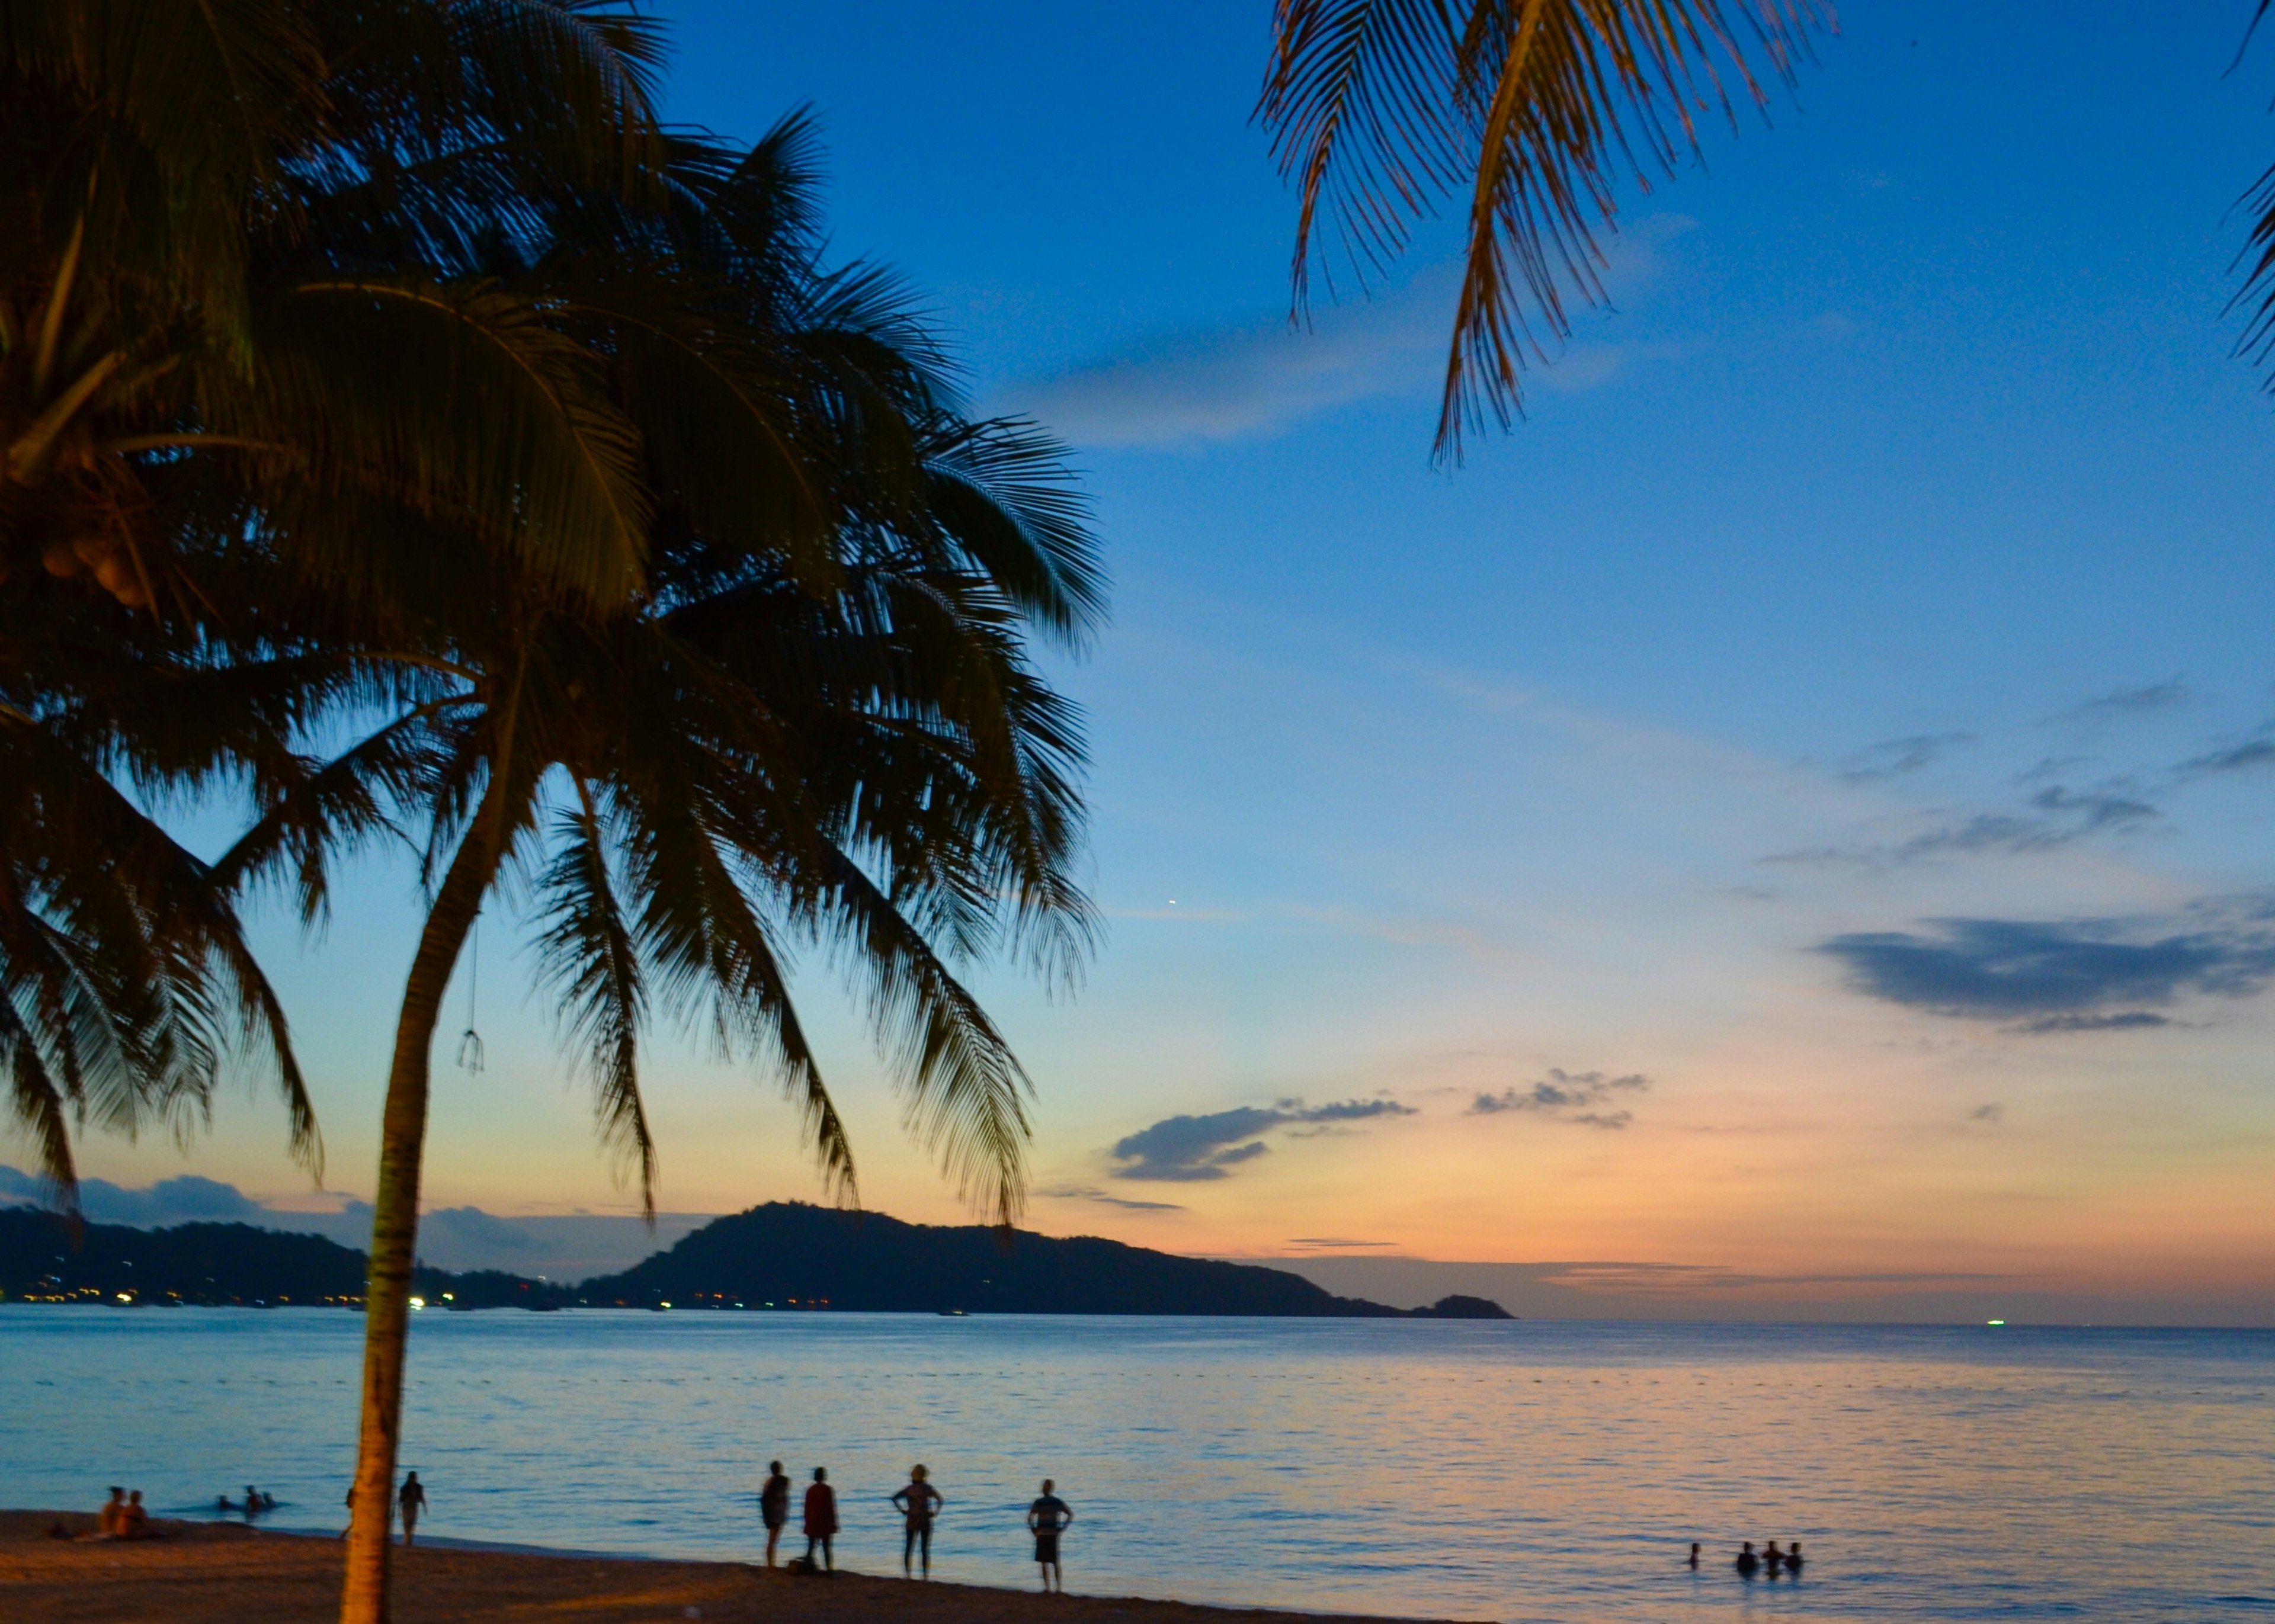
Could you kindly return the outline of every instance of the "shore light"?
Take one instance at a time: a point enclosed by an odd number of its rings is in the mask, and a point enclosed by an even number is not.
[[[409,1307],[415,1311],[422,1310],[427,1306],[425,1299],[421,1296],[414,1295],[409,1299]]]

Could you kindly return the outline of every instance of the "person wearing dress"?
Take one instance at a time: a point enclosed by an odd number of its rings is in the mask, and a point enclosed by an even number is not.
[[[833,1489],[828,1485],[827,1469],[817,1467],[804,1501],[804,1529],[809,1542],[805,1560],[810,1569],[818,1545],[827,1570],[834,1572],[834,1537],[839,1527]]]

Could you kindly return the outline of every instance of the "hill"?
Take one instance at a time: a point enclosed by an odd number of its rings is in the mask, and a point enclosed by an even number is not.
[[[1097,1238],[1059,1239],[1018,1230],[1005,1242],[992,1227],[913,1225],[881,1214],[778,1202],[714,1220],[628,1271],[570,1287],[495,1271],[454,1273],[421,1266],[414,1285],[434,1308],[603,1306],[941,1312],[1311,1317],[1508,1318],[1497,1303],[1458,1295],[1413,1311],[1336,1295],[1290,1273],[1268,1267],[1184,1258]],[[366,1286],[367,1255],[319,1235],[204,1221],[157,1229],[90,1223],[73,1228],[50,1212],[0,1208],[0,1296],[22,1300],[115,1303],[361,1306]]]
[[[1332,1294],[1295,1274],[1268,1267],[1184,1258],[1093,1237],[1061,1239],[1018,1230],[1003,1241],[992,1227],[913,1225],[881,1214],[775,1202],[715,1220],[630,1270],[583,1282],[574,1295],[593,1305],[656,1306],[828,1307],[839,1311],[1365,1318],[1509,1318],[1497,1305],[1475,1298],[1449,1298],[1431,1308],[1408,1311]]]
[[[367,1269],[366,1254],[314,1235],[272,1230],[237,1222],[199,1222],[157,1229],[85,1223],[77,1231],[52,1212],[22,1207],[0,1209],[0,1295],[11,1299],[117,1303],[123,1297],[139,1305],[359,1306],[363,1301]],[[414,1277],[415,1288],[438,1304],[446,1295],[466,1306],[560,1306],[559,1288],[495,1272],[456,1274],[421,1267]]]

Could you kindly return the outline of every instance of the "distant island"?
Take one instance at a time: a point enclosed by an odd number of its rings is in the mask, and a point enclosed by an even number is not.
[[[634,1307],[639,1309],[1497,1319],[1513,1318],[1489,1300],[1456,1295],[1413,1311],[1333,1295],[1302,1277],[1266,1266],[1190,1258],[1094,1237],[1055,1238],[1022,1230],[1004,1236],[986,1226],[917,1226],[883,1215],[794,1203],[772,1203],[716,1220],[631,1269],[573,1286],[492,1271],[461,1273],[420,1268],[415,1285],[431,1309]],[[12,1300],[169,1305],[193,1304],[361,1306],[367,1270],[365,1254],[323,1238],[232,1223],[196,1223],[155,1230],[91,1223],[78,1227],[45,1211],[0,1209],[0,1295]]]

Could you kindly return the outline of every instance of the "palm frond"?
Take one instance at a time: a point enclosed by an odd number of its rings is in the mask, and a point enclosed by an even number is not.
[[[1643,188],[1697,148],[1703,117],[1735,124],[1740,97],[1766,111],[1770,82],[1788,79],[1833,14],[1823,0],[1279,0],[1274,60],[1257,110],[1302,199],[1294,282],[1299,314],[1323,200],[1362,276],[1405,249],[1411,223],[1441,198],[1466,188],[1466,256],[1445,374],[1434,456],[1458,461],[1464,436],[1494,422],[1506,429],[1522,408],[1522,372],[1571,332],[1567,302],[1603,298],[1601,233],[1616,229],[1617,185],[1623,174]]]

